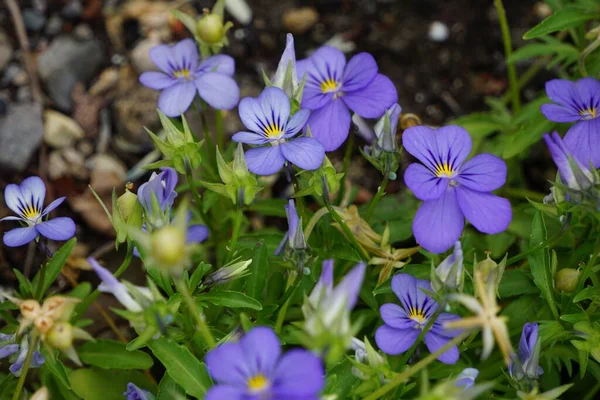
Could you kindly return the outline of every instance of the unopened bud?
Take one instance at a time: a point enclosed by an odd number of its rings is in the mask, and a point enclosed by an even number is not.
[[[556,289],[560,292],[571,293],[575,291],[580,277],[581,273],[578,269],[569,268],[565,268],[560,270],[556,273],[555,280],[555,285]]]
[[[46,342],[52,347],[61,350],[66,350],[72,347],[73,339],[73,328],[70,323],[64,321],[55,323],[49,331],[46,336]]]
[[[209,44],[214,44],[219,42],[222,40],[224,32],[224,26],[222,17],[216,14],[212,14],[205,11],[205,15],[199,20],[196,26],[196,33],[202,42]]]
[[[151,236],[151,250],[153,258],[159,263],[159,267],[170,268],[168,267],[179,265],[186,253],[186,239],[185,232],[182,231],[173,226],[166,226],[153,232]]]
[[[126,189],[125,193],[118,198],[117,201],[118,208],[124,220],[127,221],[132,214],[138,200],[137,195],[129,191],[129,189]]]

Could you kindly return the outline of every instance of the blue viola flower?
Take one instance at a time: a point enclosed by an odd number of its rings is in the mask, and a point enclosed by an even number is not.
[[[317,140],[311,137],[295,137],[305,125],[310,113],[307,109],[300,109],[292,117],[289,97],[280,88],[270,87],[264,90],[258,98],[244,98],[239,105],[239,112],[241,120],[249,130],[236,133],[232,138],[236,142],[255,145],[267,145],[246,150],[245,156],[248,169],[258,175],[271,175],[280,170],[287,161],[302,169],[309,170],[318,169],[322,164],[325,154],[323,147]]]
[[[567,148],[571,149],[578,160],[587,166],[591,161],[595,168],[600,168],[600,83],[596,78],[586,77],[575,82],[559,79],[550,80],[546,84],[546,91],[548,96],[555,104],[545,104],[541,106],[542,113],[551,121],[563,123],[575,122],[564,137],[564,141]]]
[[[520,340],[517,354],[511,361],[509,367],[509,372],[512,377],[519,381],[523,379],[533,380],[537,380],[543,372],[543,368],[539,366],[540,347],[541,343],[539,339],[538,327],[538,323],[526,323],[523,327],[522,334]]]
[[[34,176],[22,181],[20,185],[12,184],[7,185],[4,194],[7,206],[19,216],[3,217],[0,221],[11,220],[24,222],[27,226],[10,230],[4,234],[3,239],[5,245],[11,247],[19,247],[36,239],[41,235],[49,239],[61,241],[67,240],[74,236],[76,227],[72,218],[64,217],[43,220],[45,216],[62,204],[66,198],[62,197],[55,200],[43,209],[46,192],[45,186],[41,178]]]
[[[576,158],[575,153],[565,145],[566,144],[556,132],[553,132],[552,135],[544,134],[544,139],[549,149],[553,159],[558,169],[562,182],[571,189],[578,191],[584,191],[592,186],[596,183],[594,176],[588,165],[586,165]]]
[[[455,386],[460,387],[466,390],[472,388],[475,384],[475,380],[479,374],[479,370],[472,368],[466,368],[456,377]]]
[[[27,337],[23,338],[20,344],[15,343],[16,335],[0,334],[0,359],[8,357],[13,357],[13,362],[9,368],[10,371],[14,376],[19,377],[26,359],[29,347],[29,343]],[[38,368],[45,362],[45,358],[37,349],[33,354],[30,364],[30,368]]]
[[[127,383],[127,391],[123,393],[127,400],[154,400],[156,397],[146,390],[140,388],[133,383]]]

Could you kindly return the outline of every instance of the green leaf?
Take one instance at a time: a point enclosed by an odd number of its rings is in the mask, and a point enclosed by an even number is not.
[[[87,342],[78,348],[78,354],[83,362],[90,365],[106,369],[149,369],[153,364],[153,359],[147,354],[138,350],[132,351],[128,351],[125,344],[116,341],[104,339],[100,339],[93,342]]]
[[[185,399],[185,392],[181,386],[167,373],[165,373],[162,379],[161,379],[157,395],[157,400],[174,400]]]
[[[52,258],[43,268],[45,268],[45,274],[42,282],[42,271],[40,270],[33,279],[33,286],[35,289],[35,293],[40,295],[40,300],[58,277],[77,241],[74,237],[67,242],[56,252],[55,252]]]
[[[474,113],[456,119],[451,122],[451,124],[460,126],[466,129],[473,139],[485,137],[495,132],[506,129],[506,124],[497,121],[493,113],[489,112],[485,113]]]
[[[524,46],[515,51],[507,60],[508,63],[515,63],[519,61],[541,56],[557,54],[561,59],[576,60],[579,56],[579,50],[572,45],[559,42],[557,43],[553,42],[551,43],[535,43]]]
[[[258,212],[262,216],[268,216],[285,218],[286,216],[285,208],[284,207],[288,202],[284,199],[275,199],[269,199],[256,201],[247,208],[251,211]]]
[[[255,247],[252,258],[252,262],[249,268],[250,272],[250,275],[247,279],[247,294],[252,298],[262,298],[262,295],[267,282],[269,268],[267,248],[261,240]]]
[[[15,269],[13,269],[13,271],[16,277],[19,282],[19,291],[21,295],[25,298],[31,297],[33,294],[32,284],[19,270]]]
[[[550,270],[550,258],[548,249],[545,247],[532,253],[527,257],[534,282],[541,291],[543,296],[547,301],[554,316],[558,318],[559,314],[554,300],[553,291],[553,282]],[[529,243],[530,247],[534,247],[547,240],[547,233],[543,215],[538,210],[534,217],[532,225],[532,230]]]
[[[69,375],[71,386],[76,395],[85,400],[112,400],[123,399],[123,393],[126,391],[127,385],[130,382],[143,389],[155,392],[155,388],[141,372],[132,370],[130,371],[114,371],[95,368],[89,369],[79,369],[72,371]]]
[[[528,273],[520,269],[510,269],[505,271],[499,286],[499,294],[501,298],[523,295],[524,294],[531,294],[538,293],[539,290],[532,281]]]
[[[261,303],[243,293],[234,291],[224,290],[217,291],[212,291],[208,293],[197,296],[196,300],[209,302],[215,305],[233,308],[250,308],[256,310],[262,310],[262,306]]]
[[[67,373],[67,371],[62,363],[59,358],[54,355],[50,354],[51,355],[47,355],[44,363],[42,368],[46,368],[63,386],[70,390],[71,386]]]
[[[552,15],[548,17],[523,35],[523,39],[527,40],[539,37],[554,32],[565,29],[574,27],[579,25],[586,21],[600,18],[600,15],[596,13],[592,13],[573,7],[565,7],[562,9],[557,11]]]
[[[540,112],[539,112],[537,117],[529,122],[524,124],[514,133],[507,140],[504,151],[502,156],[504,159],[508,159],[518,155],[520,155],[532,145],[538,142],[542,137],[543,133],[550,131],[554,124],[553,122],[546,120]]]
[[[168,374],[185,390],[187,394],[192,395],[200,399],[203,398],[207,390],[213,384],[203,363],[198,360],[187,348],[176,343],[172,339],[160,338],[150,342],[148,344],[153,353],[160,361],[166,369]]]

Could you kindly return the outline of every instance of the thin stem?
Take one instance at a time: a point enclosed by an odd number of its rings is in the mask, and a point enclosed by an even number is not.
[[[189,310],[197,325],[197,329],[199,330],[205,341],[209,349],[211,349],[216,346],[216,342],[211,332],[195,302],[188,289],[187,285],[182,278],[177,278],[179,279],[175,279],[175,283],[178,290],[183,296],[185,300]]]
[[[386,171],[384,174],[383,180],[381,184],[378,189],[377,193],[371,201],[369,205],[365,219],[367,223],[370,221],[378,203],[385,193],[388,184],[389,178],[389,170],[388,172],[389,167],[386,167]]]
[[[216,139],[216,143],[219,149],[224,149],[224,135],[223,118],[222,111],[220,110],[215,110],[215,115],[216,135],[217,135]]]
[[[383,395],[384,395],[403,383],[409,378],[427,366],[445,352],[454,346],[457,345],[465,339],[469,334],[468,332],[464,332],[457,336],[433,353],[429,355],[403,372],[397,375],[388,383],[370,395],[364,398],[363,400],[374,400],[381,399]]]
[[[586,47],[581,53],[578,60],[579,64],[579,69],[582,76],[584,77],[588,76],[588,74],[585,65],[585,60],[589,54],[590,54],[596,49],[600,46],[600,40],[596,39],[596,40]]]
[[[19,400],[28,372],[35,347],[36,348],[38,341],[38,337],[34,334],[32,334],[31,341],[29,344],[29,346],[26,357],[21,374],[17,383],[14,394],[12,400]]]
[[[498,15],[502,33],[505,54],[505,58],[507,61],[512,54],[512,44],[510,30],[502,0],[495,0],[494,2]],[[506,62],[509,84],[509,88],[510,88],[513,113],[518,113],[521,107],[519,89],[518,78],[514,64]]]
[[[186,167],[186,179],[188,183],[190,191],[191,191],[197,206],[197,209],[204,222],[208,227],[211,232],[214,232],[213,228],[212,223],[208,218],[202,207],[202,202],[200,194],[193,177],[191,169],[188,167]]]
[[[200,113],[204,138],[207,148],[208,157],[211,168],[216,165],[216,150],[214,142],[213,142],[206,117],[204,113]]]
[[[47,265],[43,265],[40,269],[40,275],[38,283],[37,290],[34,296],[36,299],[40,300],[42,299],[44,294],[43,292],[44,282],[46,277],[46,273]]]
[[[348,140],[346,144],[345,152],[343,162],[343,175],[341,179],[340,185],[340,189],[338,195],[336,204],[340,204],[341,200],[344,198],[344,194],[346,190],[346,185],[345,185],[347,178],[347,173],[350,163],[351,159],[352,151],[354,147],[354,133],[352,129],[349,134]]]
[[[234,221],[232,232],[232,236],[230,241],[229,252],[228,260],[231,260],[233,256],[237,243],[240,232],[241,225],[243,216],[243,212],[242,208],[238,204]]]
[[[369,260],[369,257],[365,250],[362,247],[352,232],[343,220],[331,205],[327,201],[326,207],[333,219],[339,224],[345,235],[357,251],[360,256],[364,261]]]
[[[327,207],[323,207],[320,209],[315,213],[313,215],[306,226],[304,230],[305,241],[306,240],[307,242],[316,224],[320,219],[321,218],[329,212],[329,211]]]

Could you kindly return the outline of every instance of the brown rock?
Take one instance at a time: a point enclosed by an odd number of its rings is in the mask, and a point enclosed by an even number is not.
[[[285,28],[293,34],[302,34],[306,32],[317,23],[319,19],[319,15],[315,8],[311,7],[303,7],[299,8],[295,8],[288,10],[283,14],[282,21]]]

